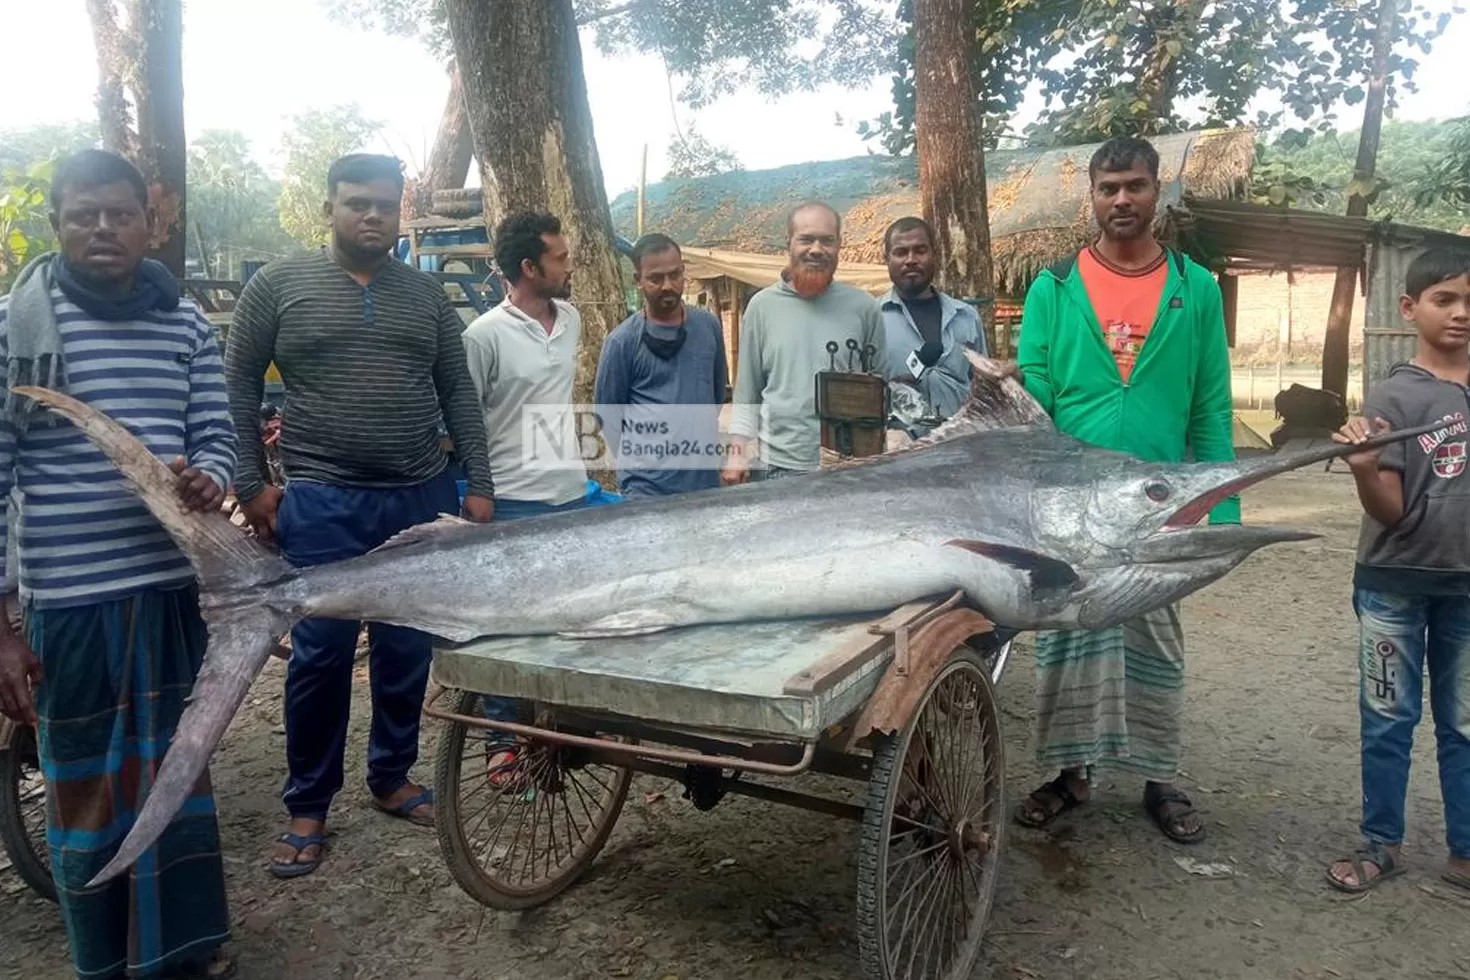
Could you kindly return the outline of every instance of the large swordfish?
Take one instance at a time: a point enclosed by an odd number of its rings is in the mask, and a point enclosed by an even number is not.
[[[972,354],[975,378],[969,400],[957,416],[911,446],[873,459],[798,477],[512,522],[471,525],[451,516],[409,530],[362,557],[296,570],[218,513],[185,513],[177,502],[174,474],[119,423],[66,395],[40,388],[15,389],[69,418],[109,457],[190,561],[198,577],[210,646],[171,745],[134,826],[94,884],[118,875],[152,844],[185,800],[281,633],[306,616],[375,621],[421,629],[449,641],[515,634],[622,635],[706,623],[888,611],[907,602],[959,589],[994,621],[1015,629],[1102,628],[1172,602],[1221,577],[1262,546],[1314,537],[1294,530],[1257,526],[1196,526],[1214,504],[1264,478],[1352,451],[1347,445],[1219,464],[1152,465],[1060,435],[1036,401],[995,363]],[[1383,445],[1419,434],[1409,429],[1372,440]]]

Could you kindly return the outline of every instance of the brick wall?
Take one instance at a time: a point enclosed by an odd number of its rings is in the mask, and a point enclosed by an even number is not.
[[[1287,354],[1287,362],[1320,364],[1335,275],[1333,269],[1294,272],[1289,283],[1287,272],[1240,274],[1236,336],[1233,359],[1237,364],[1258,363],[1275,363],[1286,327],[1283,320],[1290,311],[1290,344]],[[1363,344],[1364,297],[1355,291],[1349,341],[1351,361],[1355,364],[1360,363]]]

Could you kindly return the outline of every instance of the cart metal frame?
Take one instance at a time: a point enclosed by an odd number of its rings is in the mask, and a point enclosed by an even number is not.
[[[683,781],[697,809],[709,809],[729,792],[857,821],[859,828],[857,933],[864,973],[871,980],[963,980],[979,955],[1004,841],[1004,752],[994,691],[1009,657],[1014,636],[998,628],[956,594],[914,602],[867,623],[867,629],[785,679],[782,694],[802,700],[866,677],[873,693],[814,737],[798,739],[663,721],[536,699],[532,719],[492,720],[478,710],[483,696],[498,693],[446,686],[435,676],[424,714],[443,723],[436,758],[436,820],[442,853],[455,880],[471,897],[492,908],[515,911],[546,903],[576,882],[606,843],[636,772]],[[868,783],[864,805],[740,778],[744,775],[797,777],[810,772]],[[510,738],[519,741],[514,764],[492,766]],[[495,660],[493,640],[482,655]]]
[[[46,833],[46,789],[40,768],[36,730],[30,725],[16,723],[0,715],[0,846],[16,873],[40,897],[53,902],[57,900],[55,883],[51,875],[49,849]],[[7,574],[7,590],[0,597],[0,612],[7,616],[12,630],[19,633],[21,629],[21,612],[11,577]],[[16,511],[12,500],[12,515]]]
[[[40,771],[35,728],[0,717],[0,844],[12,868],[33,892],[49,901],[56,901],[56,889],[51,873],[46,831],[46,791]]]

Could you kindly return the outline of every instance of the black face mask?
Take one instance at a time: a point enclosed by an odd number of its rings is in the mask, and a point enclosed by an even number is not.
[[[687,334],[682,321],[680,327],[673,338],[663,338],[654,336],[645,316],[641,336],[643,344],[657,357],[663,360],[668,360],[675,357],[685,342]]]

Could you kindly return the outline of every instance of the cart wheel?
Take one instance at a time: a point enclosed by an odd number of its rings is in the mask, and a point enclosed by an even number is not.
[[[633,775],[630,768],[587,762],[576,749],[537,742],[519,745],[519,757],[513,768],[502,772],[503,786],[493,786],[489,777],[489,732],[450,721],[439,738],[436,769],[436,825],[442,852],[455,881],[478,902],[499,910],[514,911],[546,903],[575,882],[601,850],[620,813]],[[476,716],[480,709],[481,695],[461,691],[455,713]]]
[[[8,745],[0,745],[0,840],[11,863],[23,881],[40,896],[53,902],[57,899],[55,885],[50,870],[46,822],[46,789],[39,766],[35,729],[27,725],[9,726]]]
[[[859,945],[867,980],[965,980],[978,956],[993,897],[1004,828],[1004,763],[998,712],[987,668],[972,650],[961,646],[933,679],[905,728],[876,747],[859,847],[857,908]]]

